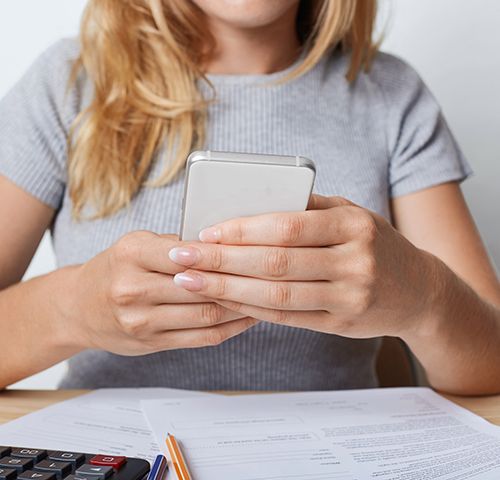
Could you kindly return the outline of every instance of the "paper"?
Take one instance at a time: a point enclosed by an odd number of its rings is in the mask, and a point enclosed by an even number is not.
[[[158,446],[140,407],[140,399],[155,399],[209,395],[196,392],[161,388],[145,389],[102,389],[56,404],[0,426],[0,444],[24,447],[120,455],[143,458],[151,462],[160,451]]]
[[[195,399],[148,400],[140,402],[158,441],[165,454],[164,439],[168,431],[180,441],[195,480],[211,480],[218,478],[237,480],[283,480],[287,479],[324,480],[364,480],[368,479],[399,480],[459,480],[467,479],[498,480],[500,476],[500,429],[425,388],[400,388],[348,391],[283,394],[269,394],[233,397],[214,397]]]

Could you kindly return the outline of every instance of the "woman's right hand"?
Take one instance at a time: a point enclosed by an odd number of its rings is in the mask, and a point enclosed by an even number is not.
[[[71,293],[62,299],[62,308],[67,332],[80,349],[99,349],[122,355],[141,355],[165,350],[219,345],[226,340],[243,332],[256,324],[257,320],[242,315],[215,304],[207,298],[178,287],[173,282],[173,276],[185,269],[171,262],[168,256],[169,250],[182,244],[175,235],[158,235],[150,232],[140,231],[125,235],[114,245],[83,265],[72,267],[67,291]]]

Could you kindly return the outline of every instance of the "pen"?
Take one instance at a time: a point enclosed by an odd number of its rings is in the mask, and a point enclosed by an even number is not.
[[[146,480],[163,480],[165,474],[168,469],[168,465],[166,457],[160,454],[157,456],[149,474]]]
[[[177,474],[178,480],[193,480],[188,470],[186,462],[183,456],[180,448],[174,436],[169,433],[167,435],[166,444],[170,454],[174,468]]]

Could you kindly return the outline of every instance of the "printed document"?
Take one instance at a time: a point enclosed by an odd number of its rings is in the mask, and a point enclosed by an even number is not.
[[[0,426],[0,445],[9,445],[25,447],[94,453],[121,455],[143,458],[151,462],[160,451],[152,433],[142,413],[140,399],[162,399],[166,398],[209,395],[196,392],[162,388],[138,389],[102,389],[56,404]]]
[[[140,402],[164,454],[168,455],[164,440],[168,432],[174,434],[180,443],[195,480],[229,479],[236,480],[367,480],[462,480],[467,479],[498,480],[500,476],[500,429],[426,388],[398,388],[348,391],[253,395],[233,397],[214,396],[199,398],[148,400]]]

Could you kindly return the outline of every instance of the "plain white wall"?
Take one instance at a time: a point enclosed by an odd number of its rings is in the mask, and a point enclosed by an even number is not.
[[[500,189],[498,185],[500,178],[500,79],[500,57],[497,52],[500,42],[500,2],[496,0],[418,0],[382,0],[383,10],[391,9],[384,49],[402,56],[418,69],[440,102],[452,128],[477,174],[464,185],[465,193],[486,244],[497,265],[500,265]],[[61,37],[77,34],[80,15],[86,0],[17,0],[3,4],[0,19],[0,63],[2,70],[0,77],[0,98],[10,88],[40,52]],[[51,271],[55,265],[49,239],[46,235],[29,269],[27,277]],[[62,364],[17,384],[23,388],[53,388],[66,367]]]

